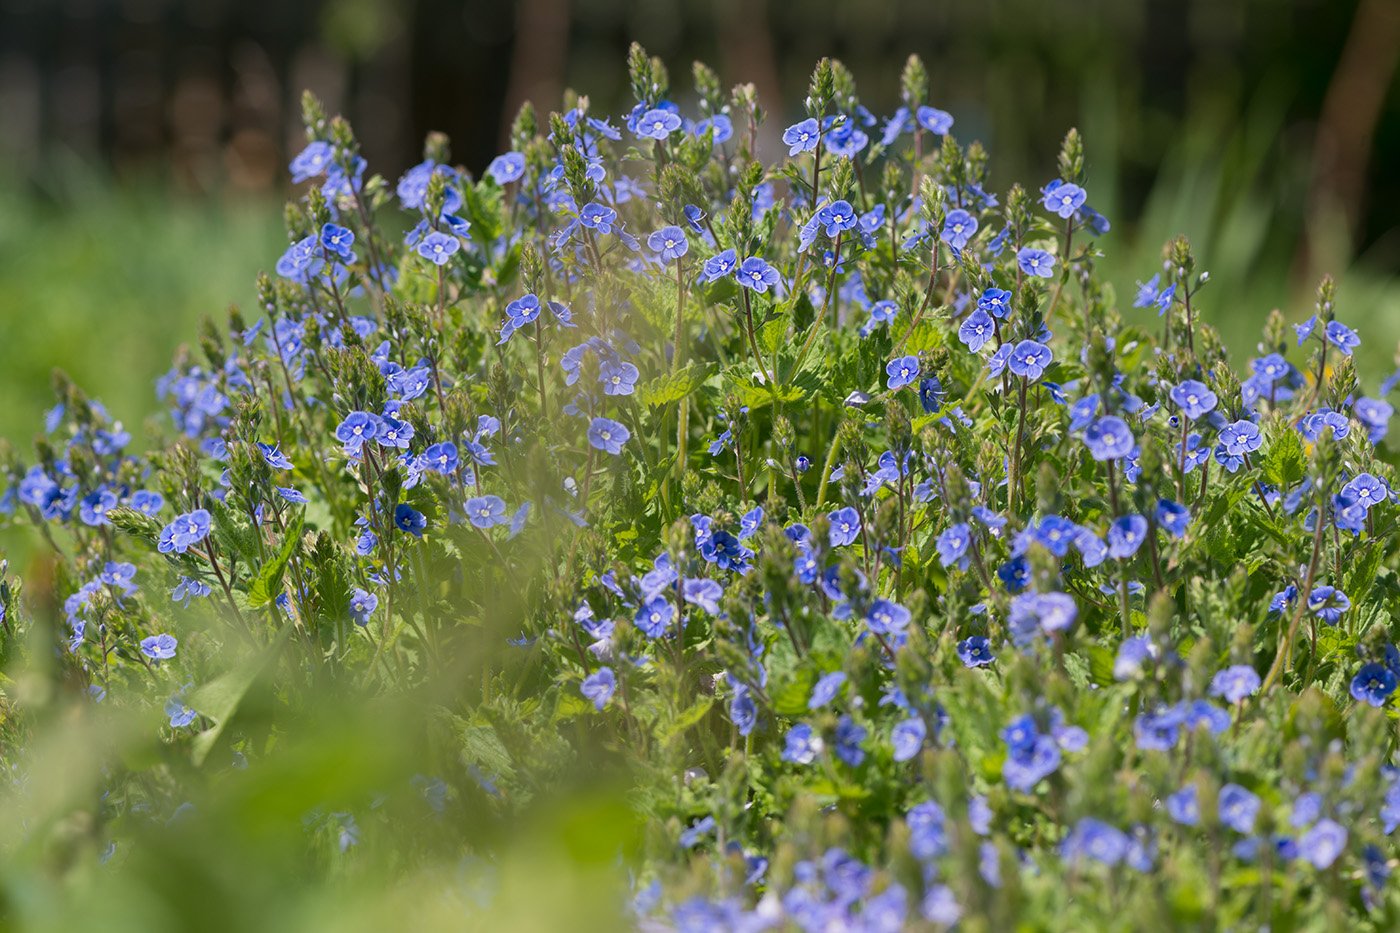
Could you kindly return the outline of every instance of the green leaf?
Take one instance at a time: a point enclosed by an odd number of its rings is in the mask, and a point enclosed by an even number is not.
[[[713,696],[701,696],[691,707],[679,714],[660,738],[663,742],[668,744],[687,730],[701,721],[709,711],[713,703]]]
[[[282,578],[288,563],[299,542],[304,519],[304,511],[298,508],[287,530],[281,547],[273,559],[262,567],[258,576],[248,587],[249,604],[255,608],[259,608],[274,600],[282,588]]]
[[[1384,556],[1385,547],[1383,542],[1373,541],[1366,548],[1360,560],[1351,562],[1351,569],[1347,575],[1344,591],[1359,602],[1371,589],[1374,584]]]
[[[775,395],[767,386],[744,384],[737,384],[731,387],[733,392],[739,399],[741,404],[755,410],[773,403]],[[776,398],[779,403],[791,405],[803,402],[810,397],[811,391],[799,380],[795,383],[777,388]]]
[[[757,336],[759,345],[766,357],[770,357],[780,349],[785,341],[788,329],[788,320],[786,314],[779,314],[771,317],[759,327]]]
[[[185,701],[190,708],[214,721],[214,725],[198,734],[192,742],[192,760],[197,767],[202,765],[226,726],[231,721],[248,690],[266,667],[275,659],[292,630],[292,625],[285,625],[266,650],[247,659],[240,665],[196,689]]]
[[[936,349],[944,344],[943,331],[931,318],[933,314],[926,314],[925,318],[916,326],[905,343],[902,352],[907,355],[916,355],[921,352]]]
[[[1307,460],[1299,434],[1291,429],[1280,434],[1270,448],[1261,465],[1264,477],[1270,484],[1283,488],[1289,487],[1306,477]]]
[[[686,397],[699,388],[715,370],[715,363],[700,363],[696,362],[677,372],[661,375],[635,390],[638,404],[651,407],[661,407]]]
[[[808,667],[800,667],[771,694],[774,711],[780,715],[790,717],[805,715],[808,711],[808,703],[812,689],[818,679],[816,673]]]

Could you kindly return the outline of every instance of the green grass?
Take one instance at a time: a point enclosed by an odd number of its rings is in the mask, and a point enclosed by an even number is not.
[[[24,449],[42,426],[42,412],[53,404],[51,371],[62,367],[90,395],[101,399],[144,448],[141,421],[156,410],[152,381],[168,367],[179,344],[194,341],[199,318],[207,313],[219,320],[230,302],[251,303],[255,273],[272,267],[284,244],[277,202],[238,194],[205,199],[182,198],[151,183],[117,186],[84,171],[64,171],[60,188],[40,192],[0,189],[0,409],[0,434]]]

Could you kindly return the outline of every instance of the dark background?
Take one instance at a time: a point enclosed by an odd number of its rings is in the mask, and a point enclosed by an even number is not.
[[[623,55],[632,38],[669,63],[678,100],[689,96],[689,62],[698,57],[718,68],[727,82],[754,81],[780,124],[793,118],[815,58],[832,54],[852,67],[870,109],[887,114],[895,105],[904,56],[917,51],[931,68],[934,101],[957,116],[956,136],[983,138],[1008,177],[1050,164],[1057,139],[1093,105],[1115,113],[1120,215],[1140,213],[1172,142],[1208,110],[1242,113],[1262,94],[1276,98],[1285,116],[1277,142],[1284,149],[1315,150],[1346,176],[1324,186],[1336,189],[1359,251],[1377,245],[1400,223],[1400,178],[1386,168],[1400,160],[1400,101],[1393,92],[1399,12],[1390,0],[1103,0],[936,2],[905,0],[770,2],[763,0],[523,0],[519,2],[339,0],[5,0],[0,3],[0,123],[9,162],[25,173],[40,172],[54,147],[65,147],[124,172],[156,169],[191,191],[211,191],[226,185],[256,190],[279,186],[288,152],[298,146],[297,98],[308,86],[353,120],[372,166],[392,176],[417,160],[418,141],[431,128],[450,134],[458,161],[476,171],[501,149],[504,128],[523,98],[556,108],[563,87],[574,86],[609,111],[627,107]]]

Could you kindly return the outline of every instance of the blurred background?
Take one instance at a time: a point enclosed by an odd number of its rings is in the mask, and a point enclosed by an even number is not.
[[[452,135],[455,159],[476,173],[501,150],[506,127],[522,99],[555,109],[565,86],[587,93],[600,111],[626,111],[625,49],[633,38],[670,64],[675,99],[688,105],[691,60],[706,59],[728,83],[753,81],[771,112],[767,146],[795,118],[815,59],[832,54],[850,65],[869,109],[884,116],[897,104],[899,72],[910,51],[923,55],[932,75],[933,103],[954,113],[959,140],[981,139],[991,151],[992,187],[1001,192],[1015,179],[1037,188],[1052,176],[1059,142],[1071,124],[1086,134],[1091,200],[1115,225],[1103,244],[1120,296],[1157,270],[1162,241],[1185,232],[1215,281],[1200,303],[1236,353],[1251,353],[1266,311],[1281,306],[1294,321],[1308,313],[1317,276],[1328,270],[1341,280],[1339,316],[1363,335],[1362,370],[1371,383],[1389,370],[1400,323],[1400,176],[1400,95],[1395,94],[1400,0],[516,0],[0,0],[0,435],[25,442],[39,427],[53,366],[63,366],[133,428],[155,407],[150,384],[204,313],[220,317],[229,301],[249,302],[255,272],[270,267],[284,246],[277,208],[287,193],[286,161],[304,142],[298,123],[298,95],[308,87],[353,121],[372,170],[393,178],[418,159],[423,135],[434,128]]]

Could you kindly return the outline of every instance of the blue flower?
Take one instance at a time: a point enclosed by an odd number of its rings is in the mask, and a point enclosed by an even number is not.
[[[601,711],[608,703],[616,691],[616,676],[610,667],[603,667],[584,679],[580,689],[584,697],[593,701],[596,710]]]
[[[1332,819],[1324,817],[1298,839],[1298,855],[1319,870],[1325,870],[1331,867],[1339,856],[1345,851],[1348,835],[1347,830]]]
[[[1298,588],[1290,583],[1285,589],[1275,594],[1272,598],[1268,610],[1270,614],[1276,614],[1282,612],[1284,608],[1292,604],[1296,600],[1298,593]]]
[[[190,724],[198,715],[196,711],[185,705],[181,697],[177,695],[169,698],[165,703],[164,711],[169,719],[169,725],[173,728],[181,728]]]
[[[962,250],[978,228],[978,220],[965,209],[957,208],[948,212],[945,218],[945,223],[941,233],[941,239],[949,244],[955,250]]]
[[[140,651],[150,659],[158,661],[175,658],[178,641],[175,637],[168,634],[163,633],[143,639],[140,643]]]
[[[612,226],[617,217],[617,212],[611,208],[595,203],[589,203],[583,207],[579,214],[579,222],[584,226],[595,230],[600,234],[608,234],[612,232]]]
[[[1240,420],[1221,427],[1218,436],[1219,442],[1214,453],[1215,459],[1231,472],[1235,472],[1243,462],[1241,458],[1260,447],[1262,440],[1258,427],[1250,421]]]
[[[159,538],[158,549],[161,553],[185,553],[191,546],[204,540],[210,532],[212,519],[211,515],[206,509],[198,509],[192,512],[180,515],[164,527]]]
[[[1101,462],[1121,459],[1130,455],[1135,445],[1135,439],[1127,423],[1117,416],[1104,416],[1094,421],[1085,429],[1084,440],[1094,460]]]
[[[366,625],[370,616],[377,608],[379,600],[377,596],[360,588],[354,588],[350,602],[350,615],[354,623],[362,626]]]
[[[621,423],[602,417],[593,417],[588,430],[588,438],[590,445],[594,448],[613,455],[621,454],[625,443],[631,438],[630,431]]]
[[[855,508],[849,506],[828,513],[827,517],[830,525],[829,537],[831,547],[837,547],[852,544],[861,535],[861,524],[859,514]]]
[[[848,715],[843,715],[839,720],[834,736],[834,751],[837,757],[851,767],[857,767],[864,761],[865,753],[861,746],[868,733],[864,727],[858,724]]]
[[[728,249],[705,261],[703,268],[703,273],[707,283],[712,283],[722,278],[734,275],[737,267],[737,255],[734,249]]]
[[[525,156],[521,153],[513,151],[495,157],[487,167],[487,173],[501,186],[517,180],[523,176],[526,166]]]
[[[866,615],[866,622],[872,632],[884,635],[892,635],[903,631],[908,625],[912,617],[910,610],[903,606],[888,599],[880,598],[872,603]]]
[[[1335,625],[1340,621],[1342,614],[1352,606],[1346,594],[1330,585],[1322,585],[1314,588],[1309,595],[1307,603],[1309,610],[1329,625]]]
[[[427,520],[425,516],[406,503],[402,503],[395,507],[394,516],[395,525],[401,530],[420,538],[427,526]]]
[[[381,422],[377,427],[375,439],[381,447],[387,448],[407,450],[410,442],[416,433],[410,422],[401,421],[389,416],[382,416]]]
[[[79,504],[80,519],[89,526],[102,526],[111,524],[106,514],[110,509],[117,506],[118,502],[117,496],[111,491],[104,489],[100,489],[84,497]]]
[[[1061,751],[1051,736],[1036,734],[1031,723],[1027,741],[1013,747],[1008,739],[1009,753],[1002,766],[1002,777],[1010,788],[1027,794],[1043,779],[1056,771],[1062,760]]]
[[[1328,323],[1325,330],[1327,341],[1336,346],[1343,355],[1348,357],[1352,355],[1352,350],[1359,346],[1361,341],[1350,329],[1340,322],[1334,320]]]
[[[1056,259],[1051,253],[1041,249],[1029,247],[1022,247],[1017,254],[1017,260],[1020,268],[1026,275],[1049,278],[1053,276]]]
[[[1315,314],[1300,324],[1293,325],[1297,336],[1297,345],[1300,346],[1312,335],[1317,323],[1317,315]]]
[[[927,734],[927,728],[921,717],[913,716],[898,723],[892,728],[891,739],[894,748],[893,759],[897,762],[905,762],[915,757],[921,750]]]
[[[640,374],[636,366],[626,361],[619,362],[605,361],[600,365],[600,380],[604,387],[604,393],[611,396],[630,395],[634,393],[635,386]]]
[[[816,119],[809,118],[787,128],[782,135],[782,141],[789,146],[789,156],[794,156],[803,151],[809,151],[815,148],[820,140],[820,128]]]
[[[1372,505],[1386,501],[1389,497],[1389,491],[1385,483],[1370,473],[1363,472],[1352,479],[1341,489],[1341,496],[1361,506],[1368,511]]]
[[[712,142],[717,145],[721,145],[729,140],[733,134],[733,125],[729,116],[721,113],[709,118],[704,119],[696,123],[693,132],[696,137],[702,137],[707,133],[712,131]]]
[[[1038,381],[1053,359],[1053,354],[1049,347],[1034,340],[1026,339],[1019,342],[1009,356],[1007,365],[1013,374],[1024,377],[1031,382]]]
[[[362,411],[356,411],[349,414],[335,430],[335,436],[343,445],[346,451],[352,454],[358,453],[365,441],[375,437],[379,426],[378,416]]]
[[[172,602],[183,602],[183,606],[187,608],[193,598],[200,598],[208,596],[212,591],[212,587],[192,578],[182,576],[179,583],[172,591]]]
[[[1252,832],[1261,803],[1260,799],[1250,791],[1235,783],[1228,783],[1221,788],[1218,801],[1219,817],[1222,823],[1242,834],[1248,834]]]
[[[837,697],[847,678],[846,672],[836,671],[821,677],[814,686],[807,705],[809,710],[815,710],[828,704]]]
[[[663,109],[653,109],[646,111],[637,121],[633,133],[639,137],[660,140],[666,140],[670,134],[681,128],[683,121],[678,114]]]
[[[1215,408],[1218,401],[1217,396],[1203,383],[1196,380],[1186,380],[1170,389],[1169,396],[1190,420],[1197,420]]]
[[[752,289],[759,293],[766,293],[770,287],[778,284],[781,278],[778,270],[759,257],[753,256],[745,259],[737,272],[737,280],[741,286]]]
[[[824,743],[819,735],[814,735],[812,727],[806,723],[797,723],[786,733],[784,750],[781,755],[781,760],[797,764],[810,764],[821,751]]]
[[[740,735],[749,736],[757,723],[757,707],[747,687],[739,685],[729,706],[730,717]]]
[[[1196,785],[1189,784],[1167,797],[1166,802],[1168,813],[1173,820],[1183,825],[1193,827],[1199,824],[1201,816]]]
[[[995,659],[989,640],[984,636],[973,636],[959,642],[957,646],[957,654],[966,667],[972,668],[992,663]]]
[[[960,326],[958,332],[959,339],[974,353],[978,351],[992,338],[995,328],[995,323],[992,317],[979,306],[967,318]]]
[[[417,254],[439,266],[445,265],[461,247],[460,239],[438,231],[434,231],[423,238],[417,246]]]
[[[1001,345],[988,360],[987,367],[989,375],[993,377],[1000,376],[1005,369],[1015,349],[1013,345],[1008,342]]]
[[[845,200],[837,200],[821,208],[815,215],[818,225],[824,228],[828,237],[835,237],[844,231],[852,229],[858,225],[858,219],[850,203]]]
[[[1047,210],[1063,219],[1070,219],[1084,204],[1087,196],[1085,190],[1078,185],[1071,183],[1062,183],[1056,182],[1046,188],[1043,195],[1043,202]]]
[[[945,135],[953,124],[954,119],[949,113],[931,106],[924,105],[918,107],[916,111],[916,117],[918,124],[936,135]]]
[[[1116,827],[1095,818],[1086,816],[1079,819],[1074,828],[1061,843],[1061,856],[1068,862],[1072,864],[1081,858],[1086,857],[1111,867],[1123,861],[1129,852],[1129,837]]]
[[[1145,539],[1148,528],[1148,520],[1138,513],[1119,517],[1110,526],[1107,536],[1109,556],[1119,559],[1125,559],[1134,555]]]
[[[989,287],[982,292],[977,301],[977,308],[986,311],[996,318],[1004,318],[1009,312],[1012,297],[1010,291],[994,287]]]
[[[1167,499],[1159,499],[1156,508],[1156,515],[1157,523],[1175,537],[1180,538],[1184,536],[1192,519],[1188,507]]]
[[[164,505],[164,498],[160,493],[147,490],[138,490],[132,494],[130,501],[131,508],[148,516],[153,516],[160,512]]]
[[[1209,692],[1211,696],[1222,697],[1230,704],[1238,703],[1257,692],[1261,684],[1261,678],[1251,665],[1234,665],[1217,672],[1212,680]]]
[[[698,843],[702,837],[714,831],[716,826],[716,822],[714,816],[707,816],[697,821],[688,829],[682,832],[679,838],[679,844],[684,848],[689,849]]]
[[[679,227],[671,225],[654,232],[648,236],[647,245],[652,251],[658,254],[663,263],[679,259],[687,253],[689,244],[684,231]]]
[[[941,411],[943,392],[941,384],[936,377],[931,375],[920,380],[918,391],[920,404],[924,412],[930,414]]]
[[[532,293],[523,296],[508,303],[505,309],[507,320],[502,326],[500,339],[496,345],[502,345],[517,331],[538,319],[541,309],[539,297]]]
[[[1140,308],[1150,306],[1158,302],[1160,274],[1155,274],[1146,283],[1138,281],[1137,286],[1138,290],[1132,306]]]
[[[257,446],[261,451],[267,464],[275,469],[292,469],[294,464],[280,450],[278,445],[257,443]]]
[[[634,617],[634,622],[638,629],[651,638],[659,638],[665,633],[674,615],[674,606],[662,595],[657,595],[643,603],[638,609]]]
[[[947,568],[959,563],[965,570],[967,563],[966,555],[971,541],[970,527],[968,523],[959,523],[949,527],[943,531],[937,539],[936,545],[941,565]]]
[[[1071,597],[1063,593],[1053,592],[1049,593],[1022,593],[1012,600],[1009,615],[1009,625],[1013,642],[1020,647],[1028,645],[1039,631],[1051,633],[1068,629],[1077,617],[1077,607]]]
[[[275,487],[276,490],[283,499],[294,504],[309,504],[307,497],[294,488],[288,487]]]
[[[354,256],[351,247],[356,239],[354,233],[348,229],[331,223],[323,224],[320,241],[326,252],[334,254],[343,260],[348,261]]]
[[[506,515],[506,505],[503,499],[494,495],[487,495],[467,499],[463,506],[466,516],[472,525],[481,529],[488,529],[494,525],[510,523],[510,519]]]
[[[918,380],[920,366],[918,357],[912,355],[894,359],[888,362],[885,368],[888,375],[887,385],[890,390],[897,390]]]
[[[1103,563],[1109,555],[1108,545],[1097,534],[1087,527],[1079,527],[1073,538],[1073,545],[1080,552],[1085,568],[1091,568],[1096,567]]]
[[[331,163],[335,151],[329,142],[318,140],[309,143],[291,162],[289,167],[292,174],[291,183],[297,184],[322,174]]]
[[[1381,399],[1375,399],[1363,396],[1356,399],[1353,405],[1353,411],[1358,420],[1372,428],[1385,428],[1390,420],[1394,415],[1394,409],[1391,404]]]
[[[1350,683],[1350,694],[1354,699],[1365,702],[1374,707],[1382,707],[1388,698],[1397,688],[1397,674],[1383,663],[1369,662],[1361,667]]]
[[[714,580],[706,578],[685,579],[680,590],[685,601],[699,606],[711,615],[718,616],[722,613],[717,600],[723,595],[724,591],[720,583]]]
[[[1270,385],[1275,383],[1289,375],[1291,368],[1282,355],[1274,352],[1263,357],[1251,360],[1250,365],[1253,374],[1262,378]]]
[[[424,469],[443,474],[452,474],[458,466],[458,449],[454,443],[449,441],[432,444],[424,451],[419,460],[420,465]]]

